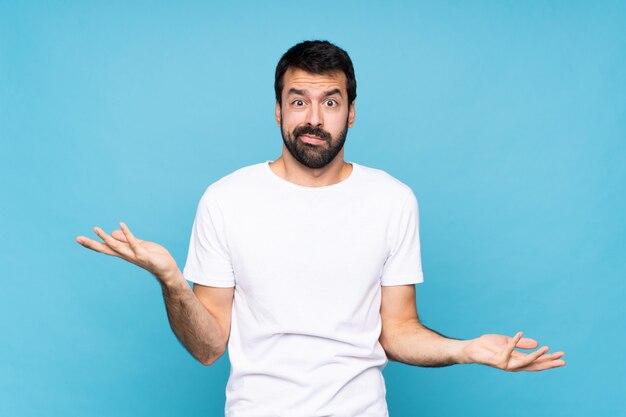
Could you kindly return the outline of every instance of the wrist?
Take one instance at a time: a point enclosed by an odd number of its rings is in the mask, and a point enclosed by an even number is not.
[[[182,285],[187,286],[187,283],[182,274],[178,268],[175,269],[177,270],[162,274],[155,274],[155,276],[165,291],[166,290],[174,290],[182,287]]]
[[[457,364],[469,364],[473,362],[467,353],[467,347],[473,340],[455,340],[454,352],[453,356],[454,360]]]

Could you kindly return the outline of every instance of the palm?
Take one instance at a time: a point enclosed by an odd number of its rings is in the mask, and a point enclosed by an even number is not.
[[[142,249],[147,253],[150,266],[153,271],[165,271],[175,262],[168,250],[164,247],[154,242],[139,240],[138,242],[141,249]],[[123,236],[119,236],[116,229],[112,234],[116,239],[120,239]]]
[[[559,360],[565,353],[562,352],[547,354],[549,348],[545,346],[531,353],[527,354],[515,350],[515,348],[526,349],[534,349],[539,345],[536,340],[528,338],[522,338],[522,333],[518,332],[515,337],[493,334],[487,334],[473,340],[465,347],[464,351],[471,362],[478,363],[509,371],[519,371],[523,370],[534,371],[547,369],[564,365],[565,361]]]
[[[114,230],[110,236],[99,228],[93,228],[97,235],[103,239],[103,243],[81,236],[77,237],[77,242],[86,247],[95,251],[118,257],[132,263],[145,269],[152,273],[157,277],[170,275],[177,270],[176,262],[167,249],[156,243],[135,238],[125,224],[121,223],[122,230]]]

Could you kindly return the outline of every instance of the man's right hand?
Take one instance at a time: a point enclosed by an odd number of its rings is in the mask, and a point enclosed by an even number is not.
[[[124,223],[120,223],[121,230],[114,230],[110,236],[97,226],[93,230],[104,242],[99,242],[80,235],[75,239],[81,245],[94,251],[117,257],[137,265],[153,274],[161,284],[169,321],[176,336],[186,349],[199,361],[205,365],[210,365],[225,353],[230,333],[230,325],[234,288],[216,288],[201,286],[192,290],[179,270],[174,259],[164,247],[155,243],[135,238]]]
[[[137,239],[123,222],[120,223],[121,230],[115,230],[109,235],[98,227],[94,227],[94,232],[105,242],[101,242],[82,236],[77,236],[76,241],[83,246],[91,250],[120,258],[136,265],[150,272],[159,280],[162,285],[174,284],[179,279],[178,268],[175,260],[163,246],[155,243],[143,240]]]

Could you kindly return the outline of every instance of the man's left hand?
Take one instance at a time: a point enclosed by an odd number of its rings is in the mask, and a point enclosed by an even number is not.
[[[522,338],[522,332],[518,332],[514,337],[494,334],[486,334],[472,340],[469,340],[467,345],[463,348],[464,362],[482,364],[507,371],[513,372],[522,371],[539,371],[564,366],[566,361],[559,359],[565,355],[564,351],[548,354],[549,347],[544,346],[534,352],[526,354],[515,350],[515,348],[526,349],[533,349],[538,346],[538,342],[530,338]]]

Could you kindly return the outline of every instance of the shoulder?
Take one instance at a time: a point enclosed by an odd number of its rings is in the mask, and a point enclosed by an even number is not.
[[[218,200],[239,195],[255,187],[260,180],[262,170],[265,169],[263,162],[242,167],[220,178],[207,186],[202,197],[203,200],[213,199]]]
[[[394,200],[402,202],[410,196],[415,197],[413,191],[410,186],[390,174],[384,170],[355,163],[357,167],[362,184],[367,187],[373,193],[381,197],[394,199]]]

